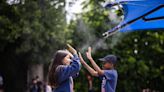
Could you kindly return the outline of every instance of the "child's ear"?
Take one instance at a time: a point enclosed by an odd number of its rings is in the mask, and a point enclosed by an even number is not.
[[[64,57],[62,61],[61,61],[63,65],[64,63]]]

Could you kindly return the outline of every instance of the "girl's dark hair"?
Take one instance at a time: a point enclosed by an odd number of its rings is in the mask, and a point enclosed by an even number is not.
[[[60,65],[64,65],[63,64],[62,62],[64,58],[68,55],[68,51],[64,50],[58,50],[55,54],[53,60],[50,65],[48,75],[48,84],[53,87],[57,87],[59,85],[58,80],[57,71],[56,71],[58,66]]]

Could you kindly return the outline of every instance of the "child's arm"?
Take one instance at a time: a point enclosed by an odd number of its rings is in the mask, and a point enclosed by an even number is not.
[[[98,72],[97,72],[86,63],[83,58],[80,52],[79,55],[80,61],[85,68],[89,71],[92,76],[98,76]]]
[[[59,72],[58,76],[60,76],[58,80],[60,83],[64,81],[70,77],[74,76],[75,75],[80,71],[81,67],[81,65],[79,57],[77,55],[73,55],[75,56],[72,58],[72,63],[69,65],[59,65],[57,69],[58,73]]]
[[[89,47],[88,50],[88,52],[86,52],[87,57],[90,61],[94,68],[98,73],[100,75],[104,75],[104,71],[100,69],[100,67],[96,64],[91,55],[91,47]]]

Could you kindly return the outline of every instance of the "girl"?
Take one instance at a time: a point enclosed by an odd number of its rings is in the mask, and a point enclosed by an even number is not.
[[[67,45],[70,52],[69,52],[65,50],[58,50],[55,55],[52,63],[51,64],[49,71],[48,77],[49,81],[49,86],[50,84],[53,89],[53,92],[73,92],[73,81],[72,77],[75,77],[78,72],[79,72],[81,68],[81,64],[77,54],[77,51],[69,45]]]
[[[117,57],[113,55],[108,55],[103,58],[99,59],[99,60],[103,62],[103,69],[102,69],[96,64],[91,55],[91,47],[89,47],[88,50],[87,54],[86,52],[87,57],[91,63],[93,67],[92,69],[83,59],[80,53],[79,54],[80,60],[81,62],[84,66],[91,74],[93,76],[100,77],[100,78],[102,81],[101,88],[101,92],[115,92],[117,81],[117,76],[118,78],[117,72],[114,68],[115,65],[117,60]]]

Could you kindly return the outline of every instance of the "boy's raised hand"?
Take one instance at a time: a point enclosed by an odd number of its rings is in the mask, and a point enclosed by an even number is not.
[[[77,51],[69,44],[67,44],[68,50],[70,52],[73,54],[77,54]]]
[[[86,53],[87,58],[90,60],[92,59],[91,52],[91,47],[88,47],[88,51]]]
[[[83,65],[85,62],[80,52],[78,53],[79,55],[80,61]]]

